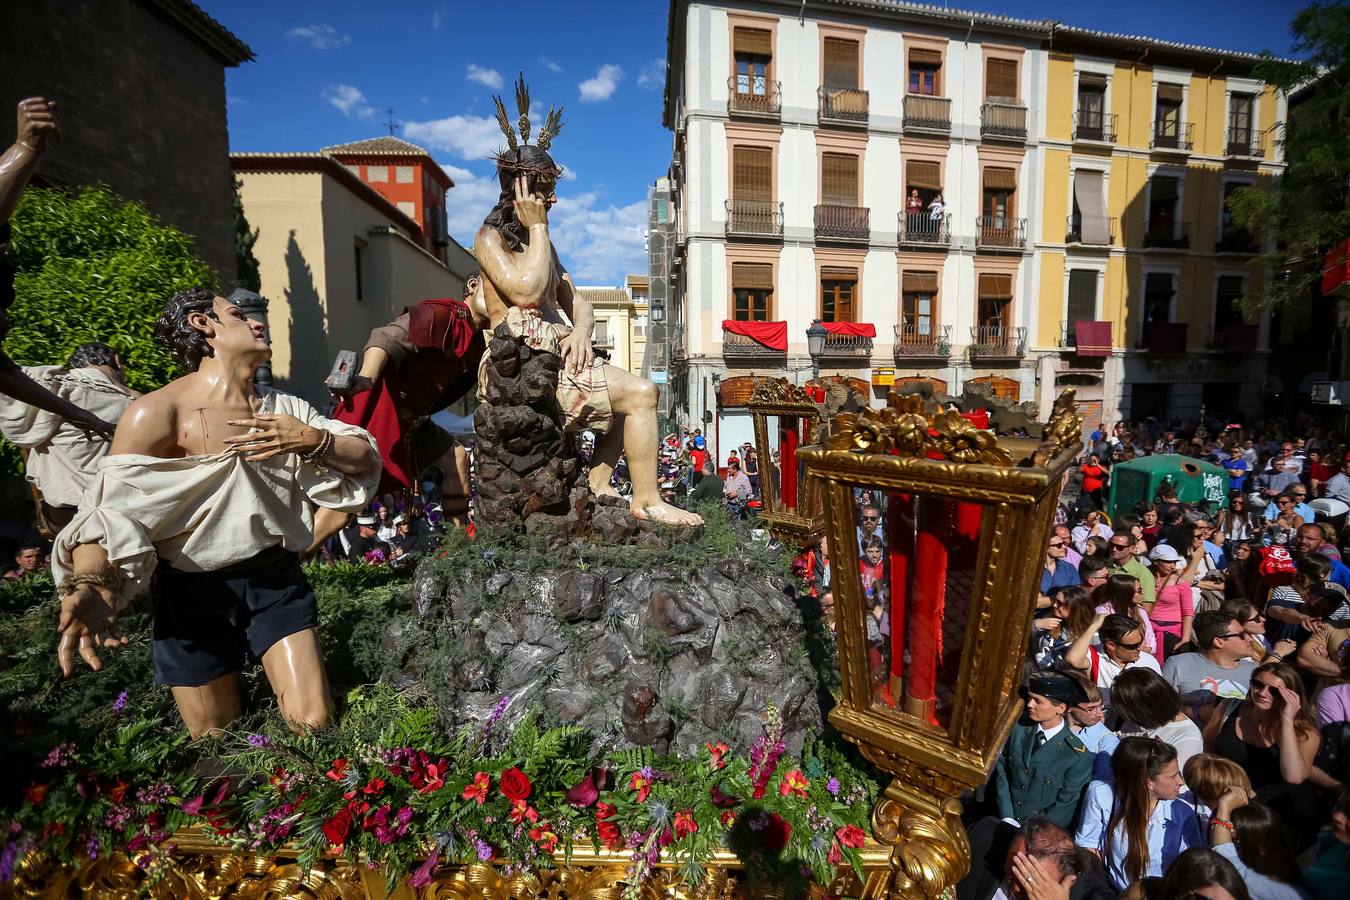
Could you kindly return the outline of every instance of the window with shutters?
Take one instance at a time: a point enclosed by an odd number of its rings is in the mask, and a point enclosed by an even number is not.
[[[732,287],[733,301],[732,318],[738,321],[770,321],[771,299],[773,291],[772,267],[766,264],[748,263],[732,263]]]
[[[1179,178],[1170,176],[1155,175],[1150,181],[1150,188],[1148,218],[1148,232],[1163,237],[1169,237],[1174,234],[1178,217]]]
[[[858,207],[858,157],[850,154],[824,153],[822,157],[822,204],[850,207]]]
[[[1012,298],[1012,276],[1008,274],[999,274],[985,273],[978,276],[978,303],[977,314],[979,327],[986,330],[985,335],[1005,333],[1010,324],[1010,314]]]
[[[749,201],[766,202],[772,200],[771,150],[767,148],[738,146],[733,149],[732,199],[738,201]]]
[[[1078,108],[1075,137],[1087,140],[1103,140],[1105,132],[1105,103],[1107,83],[1105,76],[1088,73],[1079,73]]]
[[[1016,60],[996,58],[988,58],[986,62],[986,78],[985,89],[986,97],[990,99],[999,99],[1016,100],[1019,96],[1018,64]]]
[[[856,270],[826,267],[822,270],[821,291],[821,320],[825,322],[856,322],[856,305],[857,275]]]
[[[1073,323],[1081,321],[1093,321],[1097,319],[1097,291],[1099,276],[1097,271],[1088,269],[1073,269],[1069,271],[1068,290],[1067,317],[1069,324],[1069,334],[1073,335]]]
[[[936,272],[905,272],[902,277],[902,302],[901,315],[902,337],[931,337],[935,332],[935,323],[934,318],[938,279]]]
[[[859,44],[856,40],[828,37],[823,40],[823,84],[827,89],[846,90],[859,90]]]
[[[648,317],[644,315],[636,315],[633,320],[632,329],[634,337],[645,337],[647,325]]]
[[[1244,296],[1244,278],[1240,275],[1222,275],[1217,278],[1214,318],[1214,335],[1217,340],[1224,337],[1227,326],[1231,324],[1241,324],[1245,321],[1236,304]]]
[[[770,91],[769,83],[772,58],[772,33],[766,29],[736,27],[733,31],[733,52],[735,61],[737,93],[753,97],[767,97]]]
[[[1155,114],[1155,145],[1166,147],[1177,148],[1182,137],[1181,112],[1183,97],[1183,88],[1179,85],[1159,83],[1157,87],[1157,98]]]
[[[985,227],[999,229],[1009,228],[1012,215],[1012,200],[1016,185],[1016,172],[1011,169],[990,167],[983,170],[983,184],[982,211]]]
[[[907,212],[912,214],[916,212],[912,207],[912,198],[916,191],[920,199],[921,209],[916,211],[927,215],[932,200],[942,191],[941,164],[935,161],[911,160],[906,163],[905,172],[905,186],[907,202]]]
[[[908,63],[908,79],[907,90],[909,94],[936,96],[939,92],[938,77],[941,69],[942,57],[939,51],[917,47],[909,52]]]
[[[1143,321],[1146,326],[1150,323],[1163,323],[1171,321],[1171,306],[1174,293],[1173,284],[1173,275],[1169,273],[1150,272],[1146,276],[1145,281],[1143,315]]]
[[[610,321],[608,318],[598,318],[594,320],[593,343],[600,346],[608,346],[611,344],[609,327]]]
[[[1255,99],[1252,94],[1234,94],[1229,97],[1229,125],[1228,144],[1230,153],[1245,154],[1250,152],[1254,136],[1254,113]]]

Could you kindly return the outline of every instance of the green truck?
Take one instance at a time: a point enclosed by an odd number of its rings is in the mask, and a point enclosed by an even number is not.
[[[1211,513],[1227,506],[1229,490],[1229,477],[1227,472],[1219,466],[1190,457],[1172,454],[1150,456],[1116,464],[1110,469],[1110,486],[1106,511],[1113,521],[1122,515],[1132,514],[1136,504],[1145,501],[1152,502],[1162,484],[1170,481],[1176,488],[1178,501],[1191,504],[1208,500]]]

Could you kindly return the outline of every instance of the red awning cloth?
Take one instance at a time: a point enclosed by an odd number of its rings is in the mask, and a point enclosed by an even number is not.
[[[821,322],[822,326],[831,334],[845,336],[869,338],[875,339],[877,335],[875,325],[870,323],[834,322]]]
[[[1321,284],[1321,293],[1328,296],[1342,284],[1350,281],[1350,238],[1329,250],[1326,256],[1323,276]]]
[[[1077,356],[1096,357],[1110,357],[1112,347],[1112,323],[1108,321],[1080,321],[1074,323],[1076,349]]]
[[[770,349],[786,353],[788,347],[787,328],[787,321],[765,322],[740,321],[727,319],[723,321],[723,331],[745,336]]]

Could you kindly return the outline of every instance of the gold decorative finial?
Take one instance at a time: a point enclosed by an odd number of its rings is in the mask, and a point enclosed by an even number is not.
[[[515,99],[518,115],[515,130],[512,126],[504,104],[499,96],[493,95],[497,121],[500,129],[506,138],[510,150],[514,151],[523,146],[528,145],[532,128],[529,118],[530,96],[529,89],[521,71],[515,84]],[[553,138],[558,134],[562,127],[562,108],[550,105],[543,125],[539,132],[536,147],[547,152]]]
[[[499,127],[505,136],[510,150],[515,151],[518,147],[517,139],[507,116],[504,105],[499,97],[494,94],[493,98]]]
[[[531,127],[528,116],[529,110],[529,90],[524,78],[523,71],[518,73],[518,77],[515,87],[515,96],[518,113],[518,126],[521,144],[528,144]]]

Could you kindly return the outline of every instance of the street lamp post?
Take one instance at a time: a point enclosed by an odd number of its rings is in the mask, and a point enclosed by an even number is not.
[[[817,318],[806,331],[808,349],[812,362],[813,381],[819,381],[820,371],[819,361],[824,349],[825,340],[829,333],[823,326]]]

